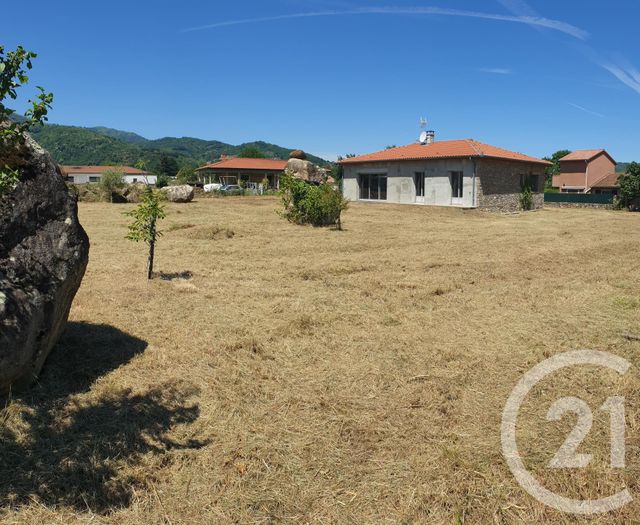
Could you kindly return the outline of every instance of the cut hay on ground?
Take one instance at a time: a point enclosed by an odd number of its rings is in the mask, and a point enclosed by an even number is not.
[[[501,411],[512,388],[531,366],[558,352],[586,348],[609,351],[628,359],[634,368],[623,381],[593,368],[562,374],[531,393],[522,411],[518,437],[528,467],[548,486],[572,497],[603,496],[626,486],[638,492],[640,340],[640,315],[638,258],[640,215],[596,210],[550,210],[509,217],[460,210],[388,205],[352,205],[344,217],[344,231],[295,226],[278,217],[275,198],[205,199],[185,205],[168,205],[165,232],[156,249],[156,269],[165,277],[145,282],[145,247],[125,241],[128,205],[80,203],[81,219],[92,241],[90,266],[72,309],[70,327],[39,383],[30,393],[14,397],[0,414],[0,523],[65,524],[385,523],[573,523],[577,520],[538,504],[518,486],[500,454]],[[544,419],[550,402],[565,394],[583,397],[594,409],[594,429],[582,447],[595,455],[594,467],[584,472],[549,471],[545,466],[576,421],[571,415],[557,423]],[[616,392],[627,397],[627,470],[607,470],[607,415],[595,409]],[[637,500],[623,510],[584,523],[633,523],[640,511]]]

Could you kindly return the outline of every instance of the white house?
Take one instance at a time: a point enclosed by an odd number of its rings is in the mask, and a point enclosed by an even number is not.
[[[550,163],[544,160],[481,143],[471,139],[436,142],[433,132],[429,132],[428,137],[424,142],[391,148],[370,154],[345,159],[339,162],[343,165],[343,192],[346,199],[354,201],[369,201],[492,209],[503,211],[514,211],[518,209],[523,186],[528,183],[533,193],[533,207],[543,207],[544,170]]]
[[[157,177],[139,169],[127,166],[61,166],[62,170],[68,181],[76,184],[93,183],[99,182],[104,172],[111,171],[115,171],[123,173],[125,182],[129,184],[134,183],[156,184]]]

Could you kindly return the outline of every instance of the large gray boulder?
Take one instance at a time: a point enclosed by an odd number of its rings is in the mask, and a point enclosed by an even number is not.
[[[179,186],[168,186],[160,190],[165,193],[167,197],[170,202],[183,203],[191,202],[194,197],[194,188],[189,185],[181,185]]]
[[[26,144],[18,149],[0,152],[0,166],[7,164],[20,169],[20,179],[16,186],[0,195],[0,393],[22,388],[30,384],[37,376],[65,326],[73,299],[80,285],[88,262],[89,240],[78,220],[76,197],[67,187],[60,171],[47,152],[28,136]]]

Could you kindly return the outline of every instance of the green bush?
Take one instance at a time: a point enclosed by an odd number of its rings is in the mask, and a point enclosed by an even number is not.
[[[102,175],[99,183],[106,199],[113,203],[114,201],[114,193],[125,186],[125,181],[124,174],[120,169],[106,170]]]
[[[168,176],[162,174],[157,176],[156,181],[156,188],[160,189],[169,185],[170,180]]]
[[[533,194],[530,181],[527,177],[522,186],[521,193],[519,199],[520,206],[523,211],[528,211],[533,209]]]
[[[310,224],[314,226],[323,226],[336,225],[341,229],[341,212],[347,208],[348,204],[339,191],[326,184],[312,185],[294,176],[290,173],[285,173],[281,178],[280,182],[282,199],[284,210],[281,214],[289,221],[298,224]]]

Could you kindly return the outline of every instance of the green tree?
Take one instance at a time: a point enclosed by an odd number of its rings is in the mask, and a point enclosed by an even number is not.
[[[560,173],[560,159],[571,153],[571,150],[558,150],[549,157],[545,157],[543,159],[553,163],[545,169],[545,189],[550,189],[552,182],[552,177]]]
[[[164,209],[160,202],[158,194],[153,192],[148,186],[138,207],[126,214],[134,219],[132,223],[128,226],[128,232],[126,238],[135,242],[145,242],[149,248],[147,263],[147,279],[152,279],[155,251],[155,246],[158,239],[162,234],[157,228],[157,222],[166,216]]]
[[[176,176],[178,172],[179,168],[177,161],[174,157],[163,153],[160,157],[157,170],[158,175],[164,175],[170,178],[172,178]]]
[[[110,202],[113,203],[113,195],[116,190],[125,186],[125,181],[124,174],[122,171],[115,169],[111,169],[104,172],[101,177],[99,184],[106,197],[107,195]]]
[[[21,174],[18,158],[13,154],[14,148],[25,142],[25,133],[35,126],[45,122],[53,100],[53,94],[45,92],[43,88],[37,87],[39,92],[35,100],[29,100],[30,107],[22,119],[12,119],[14,112],[4,104],[7,99],[16,100],[18,95],[17,90],[29,82],[27,71],[32,69],[32,60],[37,57],[36,53],[25,50],[22,46],[18,46],[15,51],[10,51],[5,54],[5,47],[0,45],[0,125],[0,178],[0,195],[13,189],[18,182]]]
[[[243,158],[265,158],[265,156],[260,149],[254,146],[245,146],[240,152],[239,156]]]
[[[196,171],[196,166],[192,164],[187,164],[181,168],[178,172],[176,177],[176,181],[180,184],[193,184],[198,181],[198,177]]]
[[[640,209],[640,164],[633,162],[627,167],[627,173],[620,176],[618,182],[620,187],[618,197],[619,205],[631,210],[634,209]]]

